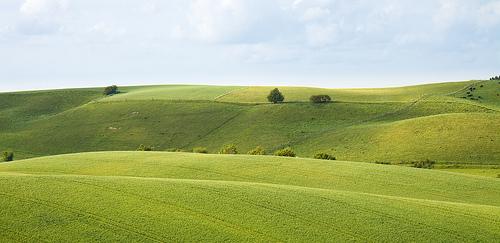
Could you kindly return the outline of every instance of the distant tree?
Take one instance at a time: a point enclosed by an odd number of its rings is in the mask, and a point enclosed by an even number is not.
[[[191,150],[195,153],[201,153],[206,154],[208,153],[208,149],[204,147],[196,147]]]
[[[187,152],[185,150],[178,148],[170,148],[165,150],[167,152]]]
[[[268,101],[274,103],[274,104],[283,102],[285,98],[281,92],[280,92],[278,88],[274,88],[267,97]]]
[[[266,153],[265,154],[265,149],[263,147],[259,146],[257,146],[257,147],[249,151],[247,154],[252,155],[265,155]]]
[[[137,151],[153,151],[153,147],[151,146],[147,146],[143,144],[141,144],[137,149]]]
[[[430,169],[434,168],[434,166],[436,162],[428,159],[422,161],[418,161],[412,162],[413,166],[413,167],[418,168]]]
[[[117,94],[119,91],[118,92],[118,87],[115,85],[111,85],[113,86],[109,86],[105,87],[103,94],[108,96],[111,95]]]
[[[220,149],[219,154],[238,154],[238,152],[236,146],[233,144],[229,144],[225,145]]]
[[[317,153],[314,157],[315,159],[330,160],[336,160],[336,157],[332,155],[325,153]]]
[[[314,95],[310,97],[310,101],[313,103],[327,103],[331,102],[331,97],[328,95]]]
[[[292,148],[288,147],[287,148],[281,149],[274,152],[275,157],[276,156],[291,157],[296,157],[296,155],[294,151],[293,152]]]
[[[4,151],[2,155],[2,160],[5,162],[9,162],[14,160],[14,152],[10,151]]]

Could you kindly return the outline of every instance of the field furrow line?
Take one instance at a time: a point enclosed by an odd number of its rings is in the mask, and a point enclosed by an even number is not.
[[[190,215],[196,216],[199,218],[204,218],[208,221],[214,223],[222,225],[227,228],[231,229],[238,232],[243,232],[249,235],[253,235],[257,234],[276,242],[280,242],[283,241],[274,237],[255,230],[238,225],[227,221],[221,218],[195,210],[191,208],[178,205],[167,202],[167,201],[134,193],[128,192],[118,189],[95,184],[81,181],[69,180],[74,183],[77,183],[98,188],[111,192],[131,196],[138,198],[142,200],[150,201],[154,201],[163,205],[166,205],[179,212]]]
[[[21,236],[19,237],[24,239],[23,241],[19,240],[16,242],[28,242],[34,239],[34,238],[31,234],[31,236],[18,231],[13,230],[5,226],[0,224],[0,229],[1,229],[5,231],[10,232],[18,236]],[[37,241],[42,242],[50,243],[51,242],[45,239],[42,239],[38,238]],[[16,240],[18,239],[14,239],[12,240]]]
[[[159,236],[144,232],[139,229],[117,222],[111,219],[78,209],[66,206],[48,201],[40,199],[29,198],[17,196],[13,194],[3,193],[5,192],[0,192],[0,196],[1,195],[12,198],[16,200],[33,203],[44,206],[50,208],[54,208],[81,216],[85,216],[92,220],[111,227],[114,228],[120,229],[129,233],[135,234],[156,242],[164,242],[166,241]]]
[[[302,217],[297,214],[290,211],[268,205],[260,204],[242,197],[232,196],[228,194],[218,190],[205,187],[196,186],[192,185],[192,188],[204,191],[209,191],[218,195],[224,197],[237,200],[240,202],[244,202],[248,204],[256,207],[261,208],[274,212],[282,214],[292,218],[298,219],[308,223],[307,225],[313,228],[319,223],[320,224],[336,231],[341,234],[346,235],[354,239],[358,239],[362,238],[364,240],[369,240],[369,238],[354,234],[348,231],[341,230],[334,225],[329,222],[325,221],[314,221],[304,217]]]

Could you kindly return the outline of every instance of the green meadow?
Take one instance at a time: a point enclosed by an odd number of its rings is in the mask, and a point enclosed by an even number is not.
[[[279,87],[285,96],[285,104],[269,104],[264,100],[271,87],[237,87],[176,85],[133,87],[120,88],[121,94],[104,97],[101,88],[9,93],[0,93],[0,149],[15,149],[17,159],[78,152],[135,150],[140,144],[152,146],[158,151],[176,149],[188,151],[195,147],[206,147],[210,153],[216,153],[225,144],[233,143],[243,153],[257,146],[263,146],[269,153],[284,147],[292,147],[300,157],[310,157],[319,152],[333,153],[339,160],[370,162],[381,161],[393,163],[429,159],[441,164],[466,164],[497,165],[500,160],[499,144],[500,118],[500,85],[495,81],[470,81],[466,82],[442,83],[396,88],[374,89],[327,89],[292,87]],[[326,104],[312,104],[307,100],[311,94],[329,94],[334,102]],[[463,98],[471,87],[476,88],[473,95],[482,99]]]
[[[500,237],[500,181],[492,178],[405,167],[354,162],[328,161],[298,158],[283,158],[271,156],[217,155],[153,152],[101,152],[45,157],[1,164],[0,173],[2,202],[1,235],[3,239],[15,241],[141,241],[152,242],[183,241],[290,241],[294,242],[329,241],[494,241]]]
[[[498,242],[500,234],[500,82],[482,80],[375,89],[333,89],[302,87],[278,87],[285,97],[285,103],[271,104],[265,99],[273,87],[178,85],[119,87],[119,94],[103,96],[103,88],[53,90],[0,93],[0,151],[14,151],[14,162],[0,163],[0,241],[5,242],[173,242],[220,241],[274,242],[329,242],[333,241],[394,242]],[[330,95],[332,102],[317,105],[308,101],[311,95]],[[273,152],[289,146],[298,158],[272,156]],[[239,155],[218,155],[220,148],[233,143]],[[435,161],[432,169],[413,168],[416,161]],[[244,155],[257,146],[263,147],[267,155]],[[320,152],[335,156],[337,160],[311,159]],[[152,146],[153,152],[135,151],[141,145]],[[192,153],[193,148],[203,148],[208,154]]]

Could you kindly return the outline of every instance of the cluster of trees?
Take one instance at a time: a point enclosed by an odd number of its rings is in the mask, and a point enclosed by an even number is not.
[[[14,152],[10,151],[4,151],[2,154],[2,161],[7,162],[13,161],[14,159]]]
[[[430,169],[434,168],[434,166],[436,162],[432,160],[426,159],[427,160],[418,161],[414,161],[412,162],[412,166],[416,168]]]
[[[276,156],[289,157],[296,157],[296,153],[294,151],[291,147],[285,147],[287,148],[280,149],[273,152],[272,155]],[[236,145],[232,144],[227,144],[222,146],[218,153],[221,154],[239,154],[239,150],[238,150]],[[206,147],[194,147],[191,151],[187,151],[180,149],[170,149],[166,151],[170,152],[188,152],[208,154],[209,152]],[[245,153],[251,155],[267,155],[266,150],[262,146],[258,146]],[[332,160],[336,160],[335,156],[325,153],[319,153],[313,156],[315,159]],[[136,151],[153,151],[154,147],[141,144]]]
[[[275,104],[278,103],[282,103],[285,99],[284,95],[281,92],[278,88],[276,88],[272,90],[271,91],[267,97],[268,101]],[[328,103],[332,101],[331,97],[328,95],[314,95],[310,97],[310,101],[313,103]]]
[[[500,76],[496,76],[491,78],[489,79],[491,80],[500,80]]]
[[[119,92],[118,87],[115,85],[111,85],[113,86],[109,86],[105,87],[104,91],[103,92],[104,95],[108,96],[116,94],[120,93]]]

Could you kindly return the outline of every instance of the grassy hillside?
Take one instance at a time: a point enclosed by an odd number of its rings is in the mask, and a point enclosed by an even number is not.
[[[148,86],[128,87],[124,87],[120,89],[121,94],[102,99],[101,101],[114,101],[137,100],[214,100],[231,92],[243,87],[220,86],[188,85],[166,85],[164,86]]]
[[[318,152],[331,151],[338,159],[373,162],[377,160],[395,162],[428,159],[436,160],[441,163],[495,165],[500,164],[498,128],[500,101],[495,94],[500,86],[495,81],[465,82],[434,84],[398,88],[376,89],[325,89],[286,87],[281,89],[289,102],[277,105],[262,103],[270,87],[260,87],[178,86],[121,87],[122,94],[104,98],[99,89],[84,89],[0,94],[0,150],[15,149],[17,158],[26,158],[64,153],[111,150],[135,150],[139,144],[153,145],[158,150],[177,148],[188,150],[198,146],[206,147],[214,154],[223,144],[234,143],[244,153],[258,145],[264,146],[269,152],[288,146],[294,147],[299,156],[308,157]],[[339,102],[317,105],[306,102],[310,94],[328,93]],[[472,86],[477,87],[475,92],[482,92],[481,100],[464,99],[460,96]]]
[[[287,101],[295,102],[300,101],[308,101],[311,95],[323,94],[330,95],[335,101],[362,102],[386,102],[390,101],[403,102],[413,101],[423,96],[436,95],[446,95],[455,92],[475,83],[473,80],[465,82],[443,83],[391,88],[369,88],[347,89],[329,89],[319,88],[297,87],[278,87],[284,93]],[[218,99],[218,101],[235,102],[264,103],[267,102],[266,97],[271,87],[249,87],[236,90]]]
[[[105,152],[56,156],[0,164],[0,186],[1,202],[0,235],[3,240],[22,241],[181,241],[303,241],[494,241],[500,237],[500,180],[451,173],[402,167],[347,162],[255,156],[234,156],[147,152]]]
[[[459,113],[457,114],[445,114],[378,124],[360,125],[325,133],[315,138],[306,140],[298,146],[305,153],[314,149],[321,149],[338,155],[347,160],[359,158],[360,150],[366,160],[377,161],[400,162],[402,158],[414,158],[414,160],[423,160],[431,158],[445,164],[460,161],[468,161],[475,164],[499,165],[500,157],[499,147],[500,133],[495,131],[500,131],[500,113]]]

